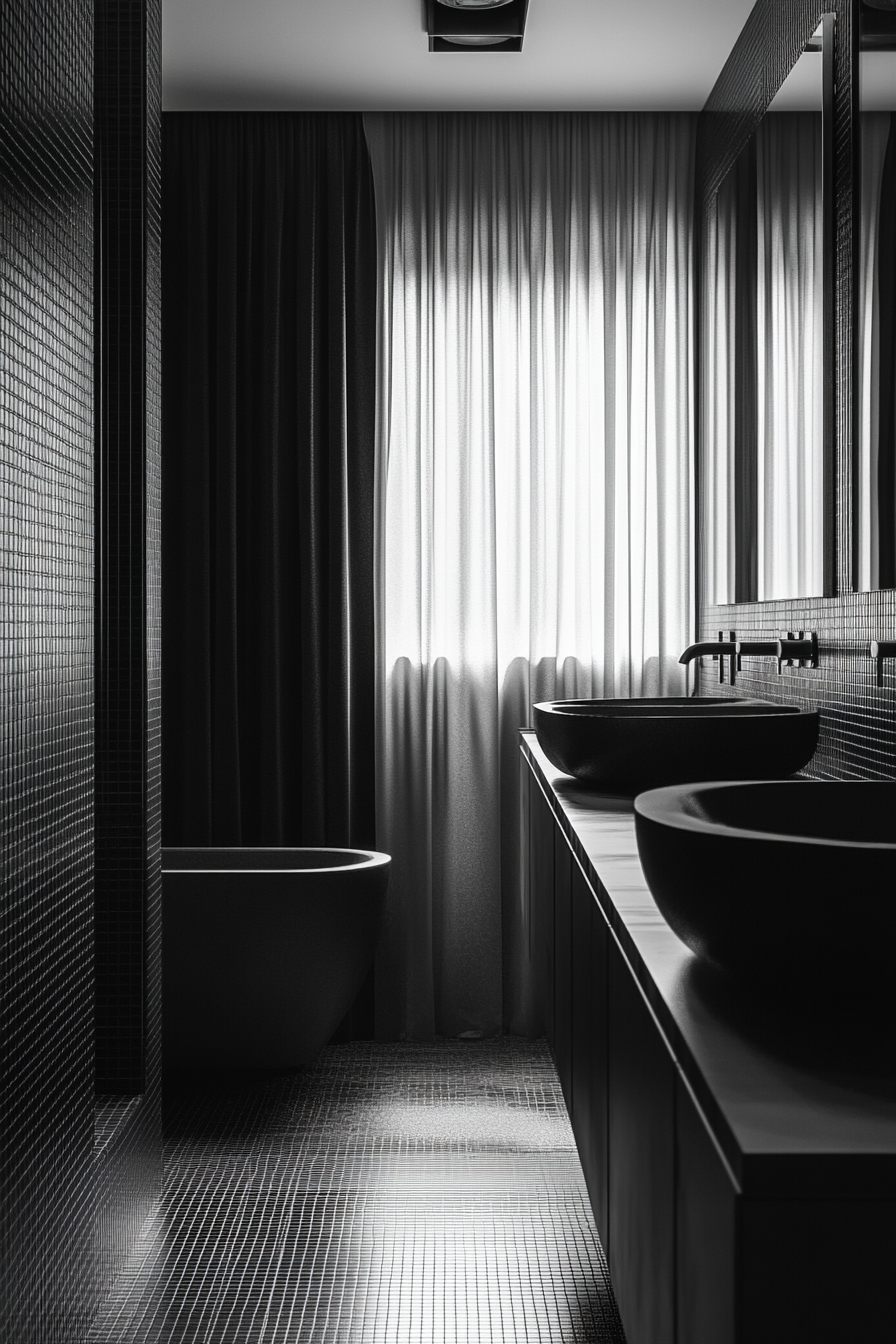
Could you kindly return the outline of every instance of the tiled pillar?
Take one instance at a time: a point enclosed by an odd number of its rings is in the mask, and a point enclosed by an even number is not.
[[[93,1075],[94,635],[93,106],[93,9],[90,0],[20,0],[0,6],[0,627],[0,1210],[0,1338],[20,1344],[71,1344],[90,1315],[97,1296],[93,1260]]]
[[[97,309],[96,904],[96,1049],[98,1093],[142,1097],[113,1156],[97,1165],[98,1238],[103,1280],[113,1275],[158,1192],[160,1173],[160,941],[161,885],[160,739],[160,362],[161,0],[96,0]]]

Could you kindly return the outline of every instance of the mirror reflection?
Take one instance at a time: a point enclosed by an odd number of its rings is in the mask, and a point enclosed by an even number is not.
[[[719,188],[712,217],[706,221],[704,289],[704,481],[711,524],[707,558],[708,600],[718,603],[822,595],[824,588],[824,205],[822,185],[822,59],[819,33],[804,53]]]
[[[859,591],[896,586],[896,50],[861,50],[859,60],[861,185],[860,190],[856,346],[856,467],[854,481],[855,517],[855,586]]]

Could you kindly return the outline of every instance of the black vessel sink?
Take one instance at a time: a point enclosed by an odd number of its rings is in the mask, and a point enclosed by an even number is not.
[[[802,711],[798,706],[732,697],[655,698],[651,699],[571,700],[540,703],[534,706],[534,724],[539,743],[549,760],[561,771],[606,791],[631,793],[668,784],[711,779],[748,779],[760,777],[787,777],[809,762],[815,750],[818,733],[818,711]]]
[[[752,781],[667,787],[645,792],[635,800],[636,839],[646,880],[661,912],[677,936],[702,959],[730,975],[791,986],[826,985],[835,995],[847,987],[893,992],[896,974],[896,782]]]

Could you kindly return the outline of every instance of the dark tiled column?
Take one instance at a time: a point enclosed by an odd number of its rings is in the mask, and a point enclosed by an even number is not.
[[[97,477],[96,501],[96,1090],[107,1097],[102,1113],[123,1116],[114,1138],[96,1152],[96,1251],[101,1294],[108,1290],[158,1192],[161,1173],[160,1084],[160,919],[161,909],[160,736],[160,183],[161,175],[160,0],[95,0],[96,100]],[[141,1098],[124,1110],[107,1095]]]
[[[142,1093],[157,1062],[156,1032],[149,1027],[158,1019],[156,950],[160,883],[159,778],[159,520],[160,114],[158,82],[158,0],[99,0],[96,6],[97,279],[99,299],[97,353],[97,603],[96,619],[97,851],[97,1089],[104,1093]]]
[[[96,1298],[92,1255],[94,714],[93,653],[94,470],[93,455],[93,32],[90,0],[18,0],[0,7],[0,525],[0,1164],[0,1338],[22,1344],[69,1344],[89,1316]]]

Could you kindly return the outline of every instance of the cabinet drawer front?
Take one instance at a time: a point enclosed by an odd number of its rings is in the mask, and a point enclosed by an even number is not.
[[[531,926],[530,946],[534,965],[534,972],[544,1018],[545,1034],[553,1051],[554,1047],[554,840],[556,822],[535,778],[529,773],[529,906]]]
[[[675,1344],[674,1236],[674,1149],[675,1063],[615,941],[611,939],[609,955],[609,1051],[610,1271],[629,1344]]]
[[[889,1199],[834,1199],[790,1200],[744,1199],[742,1209],[742,1247],[740,1260],[742,1344],[790,1344],[796,1340],[814,1344],[891,1344],[896,1335],[896,1288],[893,1281],[896,1262],[896,1203]]]
[[[572,1123],[597,1229],[605,1254],[609,1254],[608,1193],[609,1189],[607,1088],[608,1008],[607,962],[609,931],[587,882],[574,861],[572,875],[572,1068],[575,1101]]]
[[[554,929],[553,940],[554,962],[553,974],[554,1002],[553,1010],[554,1030],[553,1053],[569,1116],[573,1119],[575,1102],[572,1073],[572,1036],[573,1032],[571,967],[572,963],[571,878],[572,859],[570,850],[564,840],[558,836],[554,849]]]
[[[676,1079],[676,1259],[678,1338],[681,1344],[735,1344],[738,1191],[725,1162],[711,1136],[690,1089],[679,1072]]]

